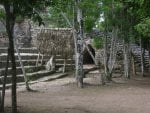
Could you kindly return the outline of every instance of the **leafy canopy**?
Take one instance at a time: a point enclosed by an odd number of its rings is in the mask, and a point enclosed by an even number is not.
[[[1,0],[0,3],[0,5],[4,5],[2,6],[7,5],[13,7],[13,15],[16,19],[17,17],[26,18],[31,18],[35,21],[38,21],[40,25],[41,23],[42,25],[42,18],[39,14],[39,12],[45,10],[46,7],[53,4],[53,1],[51,0]],[[0,12],[0,18],[5,18],[4,15],[5,15],[4,12]]]

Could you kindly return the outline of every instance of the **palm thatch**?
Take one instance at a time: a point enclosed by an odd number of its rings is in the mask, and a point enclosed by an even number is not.
[[[72,56],[74,52],[74,48],[73,37],[72,29],[68,28],[43,28],[45,29],[41,29],[41,30],[37,35],[37,44],[36,44],[38,49],[41,54],[50,56],[53,55],[59,55],[66,59],[67,58],[71,57]]]

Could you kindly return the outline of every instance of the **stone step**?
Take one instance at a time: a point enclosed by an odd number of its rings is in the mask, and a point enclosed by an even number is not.
[[[32,84],[40,82],[53,81],[51,80],[59,79],[68,75],[67,73],[53,73],[49,74],[47,76],[43,76],[42,78],[39,78],[33,81],[29,81],[29,85]],[[17,87],[23,85],[25,85],[24,79],[22,82],[18,82],[17,85]],[[11,88],[11,83],[7,84],[6,85],[6,89]],[[0,90],[2,90],[2,84],[0,84]]]
[[[46,69],[44,65],[40,66],[36,66],[38,67],[34,66],[24,66],[26,73],[30,73],[37,72],[41,70],[46,70]],[[73,64],[66,64],[66,71],[68,71],[73,69],[75,65]],[[56,70],[61,70],[63,66],[63,64],[56,64]],[[17,67],[17,75],[22,74],[22,71],[21,67]],[[0,76],[3,76],[5,73],[5,68],[1,68],[0,71]],[[11,68],[8,68],[8,76],[11,75],[11,71],[12,72]]]
[[[26,69],[26,74],[29,81],[32,81],[45,76],[50,76],[48,75],[52,74],[56,72],[54,71],[49,71],[45,70],[45,67],[44,66],[40,66],[36,67],[28,66],[30,67],[25,67]],[[22,73],[21,73],[22,71],[20,67],[18,68],[17,69],[17,73],[18,71],[17,76],[17,82],[22,82],[24,81],[24,77]],[[6,83],[8,84],[12,82],[11,81],[12,76],[10,75],[11,73],[10,67],[9,69]],[[5,72],[6,71],[1,69],[0,84],[2,84],[3,78]],[[62,64],[58,64],[56,67],[56,71],[57,69],[56,73],[57,72],[63,72],[58,69],[63,66]],[[66,67],[66,71],[68,71],[72,69],[71,64],[67,64]]]
[[[24,82],[24,76],[22,75],[17,75],[17,83],[22,82]],[[11,82],[12,76],[8,75],[10,76],[7,77],[6,84],[10,84]],[[3,78],[5,77],[1,76],[0,77],[0,84],[3,84]]]
[[[141,63],[140,59],[139,61],[135,61],[136,64],[141,64]],[[149,65],[149,62],[147,61],[143,62],[146,64],[144,65]]]
[[[142,57],[141,56],[140,54],[134,54],[134,56],[138,57]],[[149,56],[148,55],[144,55],[145,58],[149,58]]]
[[[26,73],[27,79],[30,81],[32,81],[40,78],[46,76],[50,76],[48,75],[52,74],[56,72],[52,71],[41,70],[36,72],[30,73]],[[20,75],[17,75],[17,83],[22,82],[24,82],[24,77],[21,73]],[[7,84],[11,83],[12,76],[9,75],[7,78],[6,84],[7,82]],[[0,84],[4,83],[3,82],[3,78],[5,77],[1,76],[0,79]]]
[[[36,47],[31,47],[33,48],[19,48],[19,52],[22,53],[38,53],[38,51]],[[0,47],[0,53],[7,53],[7,48],[5,47]]]
[[[26,73],[30,73],[34,72],[45,69],[45,66],[36,66],[38,67],[34,66],[24,66]],[[21,67],[17,67],[17,75],[22,74],[22,70]],[[5,73],[5,68],[1,68],[0,71],[0,76],[3,76]],[[11,75],[12,70],[10,69],[12,68],[8,68],[8,75]]]
[[[0,47],[4,48],[2,47],[8,47],[9,44],[4,42],[5,43],[0,43]]]
[[[134,62],[141,62],[141,58],[137,58],[135,59],[136,61]],[[145,64],[146,63],[149,63],[149,60],[148,59],[144,59]]]
[[[38,60],[33,60],[35,59],[31,60],[22,60],[24,66],[35,66],[36,65],[36,61]],[[56,64],[64,64],[64,59],[56,59]],[[0,68],[4,68],[6,65],[6,61],[0,61]],[[74,64],[74,61],[71,59],[67,59],[66,64]],[[20,67],[20,63],[17,59],[16,63],[16,67]],[[43,62],[42,66],[43,65],[46,65],[44,64],[48,61],[44,59]],[[11,65],[11,63],[9,63],[9,68]]]
[[[148,68],[150,67],[150,64],[145,64],[145,67]]]
[[[71,70],[75,68],[75,64],[66,64],[66,66],[67,70]],[[56,64],[56,68],[64,67],[63,66],[63,64]]]
[[[37,79],[41,78],[45,76],[48,76],[54,73],[55,73],[55,71],[51,71],[41,70],[42,71],[38,71],[33,73],[28,73],[27,76],[29,81],[33,81]]]
[[[141,68],[141,63],[136,63],[135,66]],[[150,66],[150,64],[146,64],[145,62],[145,68],[149,68]]]
[[[38,54],[24,53],[19,54],[21,55],[21,59],[24,60],[32,60],[30,59],[34,60],[32,59],[37,59],[38,55]],[[1,55],[0,53],[0,61],[6,61],[7,55],[6,53],[2,53]],[[16,60],[18,60],[18,57],[16,53],[15,56]],[[44,58],[45,60],[45,55]]]
[[[37,80],[40,82],[45,82],[52,81],[53,80],[62,78],[67,76],[69,74],[65,73],[55,73],[50,76],[46,76],[39,79]]]
[[[64,64],[64,59],[56,59],[56,65],[59,64]],[[67,59],[66,62],[66,64],[74,64],[75,61],[72,59]]]
[[[36,60],[32,59],[34,60],[22,60],[23,65],[26,66],[35,66],[36,64]],[[0,68],[4,68],[6,65],[6,61],[0,61]],[[18,59],[16,62],[16,67],[19,67],[20,65],[20,63]],[[9,62],[9,68],[11,66],[11,62]],[[44,60],[43,62],[45,62]]]
[[[38,58],[38,54],[34,53],[21,53],[20,55],[22,60],[36,60]],[[7,55],[7,53],[1,53],[0,56],[0,61],[6,61]],[[42,56],[44,57],[42,58],[47,60],[51,58],[48,56]],[[57,54],[56,59],[62,59],[62,56],[58,55]],[[15,56],[16,60],[18,60],[18,57],[16,53]],[[40,58],[41,58],[41,57],[40,56]]]
[[[137,60],[141,60],[141,56],[140,55],[136,55],[134,56]],[[149,61],[149,57],[148,56],[144,56],[144,60],[147,61]]]

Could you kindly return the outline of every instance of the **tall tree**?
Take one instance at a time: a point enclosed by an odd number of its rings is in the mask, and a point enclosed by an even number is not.
[[[130,63],[131,61],[129,60],[131,56],[130,45],[133,43],[138,43],[140,42],[135,40],[143,39],[142,40],[142,45],[147,45],[149,44],[149,38],[148,33],[149,35],[148,25],[150,16],[149,9],[150,5],[149,0],[137,0],[139,1],[131,0],[109,0],[101,0],[102,8],[102,15],[104,15],[104,22],[107,23],[107,32],[110,32],[115,30],[118,29],[119,33],[119,38],[120,36],[124,43],[124,73],[125,77],[130,77],[130,69],[129,67],[131,63]],[[143,47],[141,48],[147,48],[145,47],[141,46]],[[144,60],[141,61],[144,62]],[[147,42],[148,44],[146,44]],[[144,55],[143,53],[142,55]],[[145,41],[146,40],[148,41]]]
[[[1,0],[0,3],[0,4],[4,6],[5,12],[6,27],[7,35],[8,33],[9,42],[10,54],[10,58],[12,66],[11,65],[12,69],[12,113],[17,113],[17,102],[16,85],[16,78],[17,80],[16,73],[16,66],[14,50],[14,26],[16,18],[19,16],[23,17],[23,18],[27,17],[31,18],[32,16],[35,21],[39,21],[40,25],[42,23],[42,19],[38,13],[36,9],[42,9],[47,5],[53,4],[52,3],[51,1],[43,0],[31,0],[33,1],[27,0],[21,0],[23,1],[17,0],[12,0],[14,1],[8,0]]]
[[[76,63],[77,63],[76,66],[76,78],[78,87],[83,87],[83,73],[84,75],[83,70],[83,39],[84,41],[83,36],[83,14],[82,10],[79,6],[79,5],[81,1],[82,0],[77,0],[76,2],[76,6],[77,10],[76,8],[77,14],[77,25],[78,25],[76,30],[78,31],[77,40],[76,39],[77,43],[77,47],[76,60],[77,58]]]

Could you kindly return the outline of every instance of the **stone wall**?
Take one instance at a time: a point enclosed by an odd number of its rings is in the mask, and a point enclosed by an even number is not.
[[[14,29],[14,35],[18,42],[21,47],[29,47],[33,46],[31,44],[32,40],[31,33],[31,29],[30,20],[25,20],[21,22],[15,24]],[[4,26],[2,26],[1,27],[2,23],[0,23],[0,47],[7,46],[8,44],[8,37],[6,32]]]
[[[18,40],[19,43],[24,47],[31,47],[31,43],[32,39],[31,34],[31,27],[30,20],[25,20],[21,22],[15,24],[15,29],[14,27],[15,32],[15,36]]]
[[[8,37],[6,32],[0,32],[0,47],[7,47],[8,45]]]
[[[0,22],[0,32],[2,32],[6,31],[5,28],[5,27],[1,21]]]

